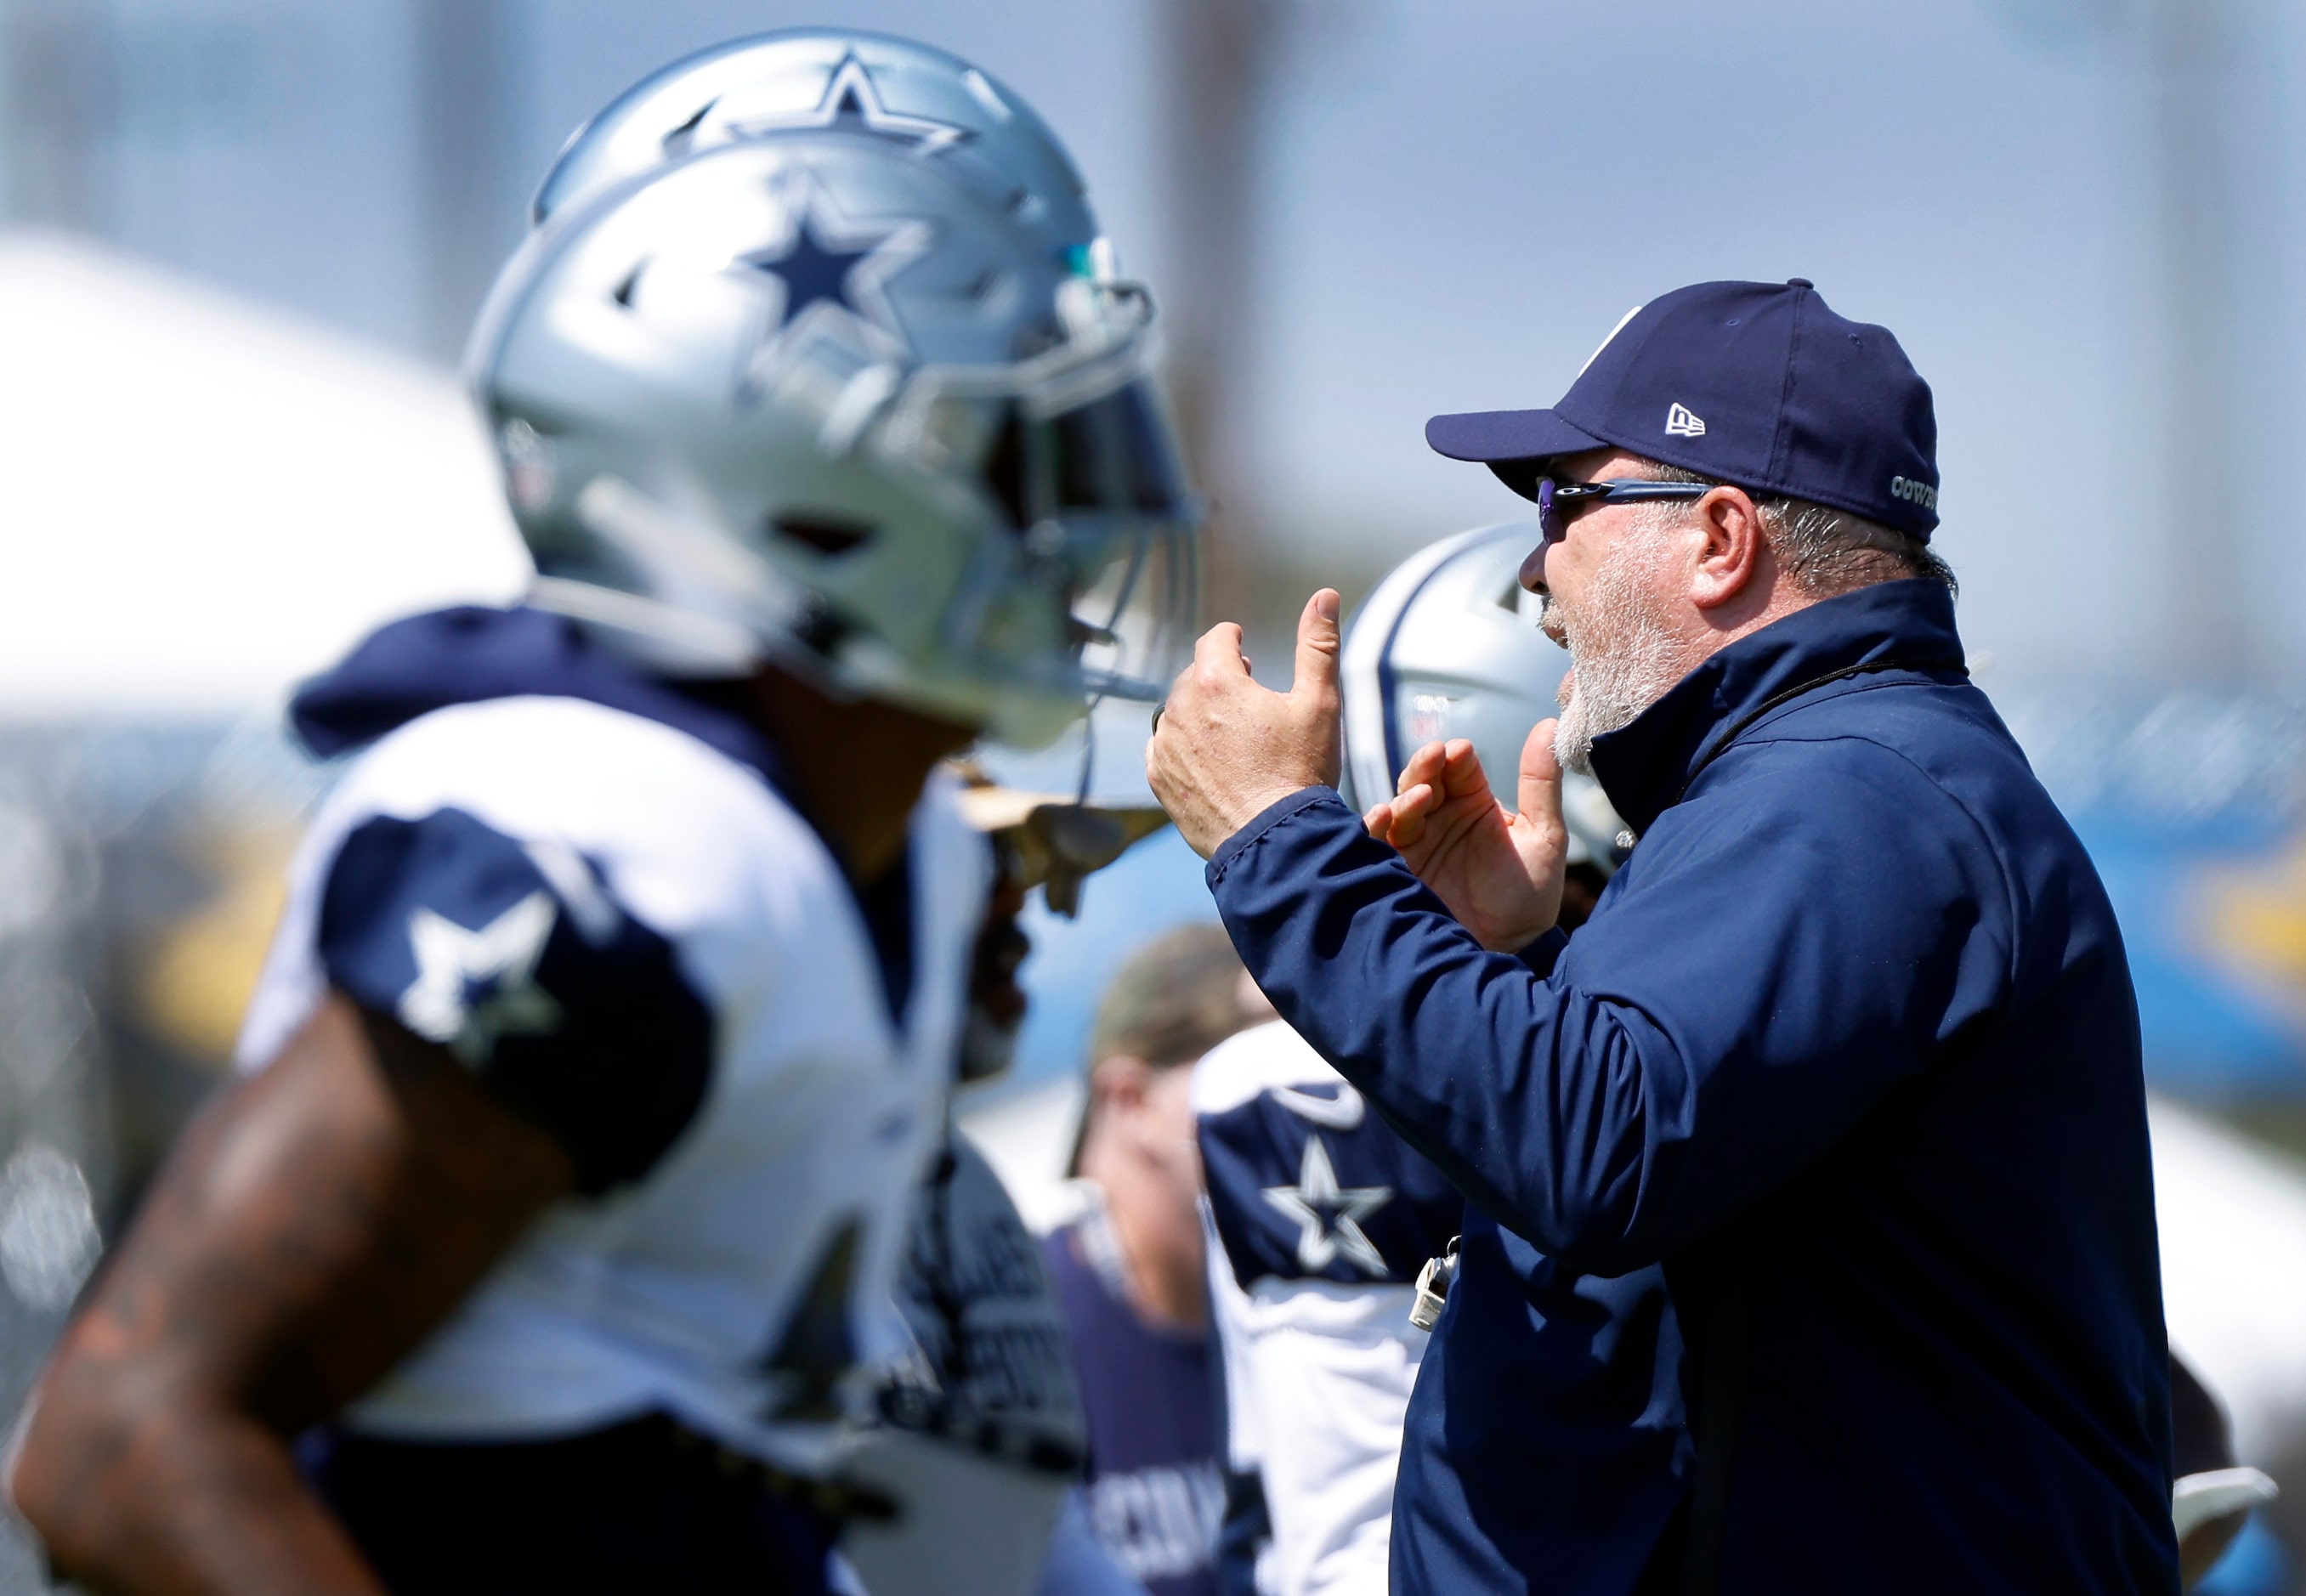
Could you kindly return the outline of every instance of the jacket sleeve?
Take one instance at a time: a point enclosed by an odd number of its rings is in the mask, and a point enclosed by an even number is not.
[[[1875,744],[1742,747],[1715,764],[1697,793],[1662,815],[1575,939],[1547,938],[1521,956],[1486,952],[1328,789],[1309,789],[1277,803],[1218,850],[1207,873],[1220,911],[1247,965],[1277,1010],[1475,1204],[1544,1251],[1584,1272],[1614,1276],[1662,1259],[1716,1227],[1817,1157],[1889,1091],[1994,1009],[2009,984],[2008,899],[1992,855],[1968,815],[1903,760]]]

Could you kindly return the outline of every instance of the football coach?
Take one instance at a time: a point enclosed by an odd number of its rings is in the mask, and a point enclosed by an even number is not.
[[[1337,594],[1319,593],[1304,610],[1291,692],[1256,684],[1230,624],[1208,632],[1156,721],[1149,779],[1191,843],[1246,965],[1280,1011],[1469,1197],[1458,1273],[1411,1404],[1396,1501],[1394,1589],[1414,1593],[1542,1589],[1563,1549],[1525,1532],[1545,1419],[1530,1374],[1549,1330],[1535,1286],[1559,1271],[1608,1276],[1661,1262],[1678,1327],[1694,1486],[1626,1588],[1743,1596],[2175,1592],[2166,1361],[2134,994],[2114,914],[2088,858],[1964,667],[1949,571],[1926,546],[1938,516],[1932,395],[1887,329],[1843,319],[1800,281],[1684,287],[1633,313],[1552,409],[1436,417],[1427,440],[1537,502],[1542,541],[1522,572],[1573,659],[1560,716],[1532,732],[1509,815],[1464,742],[1421,749],[1393,799],[1356,816],[1337,798]],[[1553,926],[1563,876],[1560,766],[1591,770],[1639,841],[1574,942]]]

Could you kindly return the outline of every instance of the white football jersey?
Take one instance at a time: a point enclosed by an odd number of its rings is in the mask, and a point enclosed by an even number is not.
[[[551,1208],[431,1338],[344,1415],[354,1430],[414,1440],[532,1438],[578,1431],[657,1409],[749,1454],[795,1470],[824,1467],[852,1370],[898,1360],[911,1344],[890,1294],[918,1181],[940,1137],[990,865],[985,842],[960,819],[946,780],[935,780],[911,820],[910,992],[892,1004],[867,913],[822,841],[759,772],[660,721],[574,698],[523,696],[433,710],[362,753],[321,808],[293,867],[290,900],[240,1043],[242,1068],[264,1068],[332,985],[447,1047],[572,1151],[580,1191]]]
[[[1272,1540],[1258,1559],[1258,1588],[1279,1596],[1381,1596],[1388,1587],[1391,1505],[1406,1406],[1429,1336],[1409,1322],[1416,1272],[1457,1230],[1464,1202],[1427,1163],[1405,1147],[1357,1092],[1285,1023],[1275,1021],[1228,1038],[1196,1064],[1191,1093],[1207,1183],[1213,1312],[1225,1362],[1227,1466],[1261,1478]]]

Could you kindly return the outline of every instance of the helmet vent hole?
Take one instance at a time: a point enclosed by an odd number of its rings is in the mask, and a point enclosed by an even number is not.
[[[872,525],[830,513],[784,514],[770,517],[770,528],[776,536],[799,543],[826,557],[838,557],[853,551],[873,538],[875,529]]]
[[[661,141],[662,147],[668,156],[684,153],[701,124],[717,104],[718,96],[699,107],[690,116],[663,135]]]
[[[630,310],[637,283],[648,262],[645,260],[634,266],[630,272],[619,282],[611,296],[617,304]]]

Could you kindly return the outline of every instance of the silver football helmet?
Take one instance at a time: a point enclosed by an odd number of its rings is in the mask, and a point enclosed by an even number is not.
[[[1400,772],[1416,749],[1434,740],[1471,740],[1500,801],[1514,808],[1520,755],[1532,727],[1557,712],[1556,695],[1569,657],[1539,629],[1540,600],[1518,583],[1522,560],[1542,538],[1534,524],[1512,523],[1471,531],[1434,543],[1398,566],[1381,581],[1354,618],[1344,640],[1340,665],[1345,727],[1342,794],[1358,811],[1394,794]],[[1590,863],[1606,877],[1623,861],[1632,841],[1596,781],[1565,772],[1563,798],[1570,864]]]
[[[686,57],[633,87],[570,136],[533,204],[538,225],[584,196],[688,155],[735,141],[795,132],[844,131],[875,139],[933,162],[1035,233],[1075,270],[1111,276],[1111,262],[1087,204],[1083,182],[1056,136],[1024,101],[971,64],[921,43],[857,30],[812,27],[739,38]]]
[[[1158,701],[1187,648],[1196,580],[1193,515],[1148,354],[1149,305],[1140,290],[1070,269],[1028,228],[943,170],[867,134],[835,132],[729,143],[592,194],[535,232],[500,277],[467,356],[471,379],[496,437],[515,515],[541,573],[532,601],[585,620],[669,673],[736,674],[767,658],[836,692],[897,702],[1028,748],[1050,742],[1102,694]]]

